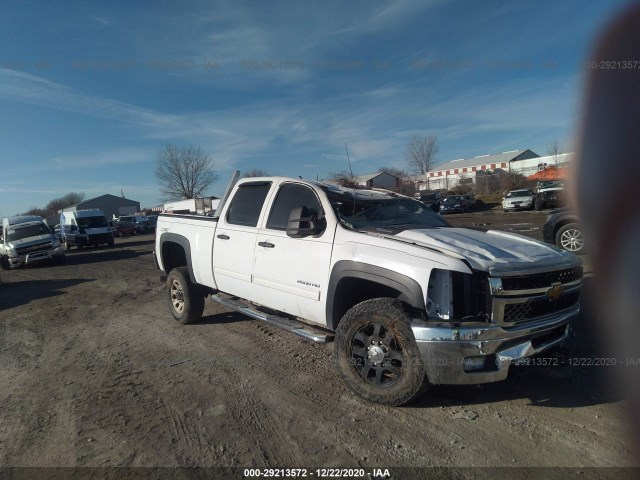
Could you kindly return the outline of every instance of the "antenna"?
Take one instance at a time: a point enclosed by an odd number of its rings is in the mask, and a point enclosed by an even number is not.
[[[347,142],[345,140],[345,149],[347,156],[350,171],[352,187],[353,191],[353,211],[352,215],[356,215],[356,200],[355,183],[352,169],[351,165],[347,146]]]
[[[353,182],[353,173],[350,161],[347,145],[347,143],[345,140],[345,149],[347,156],[349,166],[350,170],[351,178]]]

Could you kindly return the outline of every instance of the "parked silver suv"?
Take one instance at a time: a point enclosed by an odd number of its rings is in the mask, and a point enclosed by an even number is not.
[[[4,269],[14,268],[47,260],[53,260],[60,264],[65,262],[65,254],[59,240],[52,233],[50,229],[39,216],[28,215],[30,216],[17,216],[4,218],[2,224],[2,232],[0,236],[0,266]]]

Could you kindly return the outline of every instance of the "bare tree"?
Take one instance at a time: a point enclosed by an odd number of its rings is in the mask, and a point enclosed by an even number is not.
[[[25,212],[24,211],[24,215],[37,215],[43,217],[43,218],[48,216],[47,212],[44,209],[36,207],[31,207],[30,209]]]
[[[48,212],[47,215],[52,215],[58,212],[64,208],[75,205],[81,202],[85,197],[85,193],[71,192],[63,196],[52,200],[48,203],[44,210]]]
[[[210,160],[207,154],[198,147],[178,147],[168,143],[159,154],[155,170],[155,175],[161,187],[161,191],[167,200],[189,199],[198,197],[208,187],[218,179],[217,174],[211,169]]]
[[[243,174],[243,177],[247,178],[250,177],[265,177],[270,175],[265,171],[266,170],[256,168],[252,168]]]
[[[422,136],[414,135],[410,140],[407,148],[406,157],[408,163],[409,169],[417,174],[424,174],[432,170],[435,164],[434,158],[438,150],[437,141],[436,137],[431,135],[427,136]]]
[[[339,172],[333,172],[328,175],[328,180],[341,186],[348,188],[357,188],[358,186],[353,175],[349,171],[343,170]]]
[[[549,145],[547,149],[548,156],[551,156],[554,162],[555,170],[555,174],[557,177],[557,173],[558,161],[564,156],[564,151],[562,147],[557,140],[553,140]]]

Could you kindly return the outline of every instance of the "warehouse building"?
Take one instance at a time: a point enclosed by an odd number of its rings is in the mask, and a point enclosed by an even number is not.
[[[124,215],[132,214],[140,211],[140,202],[113,195],[106,194],[101,196],[85,200],[75,205],[67,207],[61,210],[67,212],[85,209],[92,209],[97,208],[101,210],[108,219]]]
[[[396,176],[386,172],[376,172],[376,173],[354,177],[355,183],[360,187],[369,189],[374,188],[381,188],[391,190],[397,190],[400,186],[402,181],[403,180]]]
[[[482,174],[486,172],[509,172],[513,168],[517,168],[523,161],[533,161],[540,156],[528,149],[503,152],[498,154],[482,155],[467,159],[452,160],[438,165],[432,170],[423,175],[417,175],[416,180],[416,190],[448,190],[459,185],[475,184],[478,173]]]

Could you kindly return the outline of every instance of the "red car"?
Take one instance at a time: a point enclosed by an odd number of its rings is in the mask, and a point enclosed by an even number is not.
[[[133,235],[136,233],[135,228],[135,224],[131,222],[114,222],[113,226],[113,230],[114,236],[120,237],[125,236]]]

